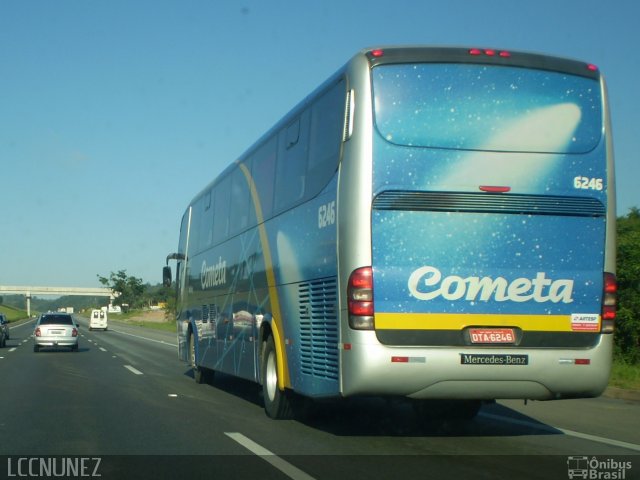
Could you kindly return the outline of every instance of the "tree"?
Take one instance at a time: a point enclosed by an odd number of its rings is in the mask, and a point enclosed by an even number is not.
[[[617,223],[617,271],[618,293],[618,308],[616,320],[616,356],[626,362],[635,364],[640,362],[640,209],[633,207],[626,217],[619,217]]]
[[[132,308],[137,308],[141,307],[144,301],[143,295],[144,293],[144,287],[142,279],[127,275],[125,270],[119,270],[117,273],[111,272],[109,278],[97,275],[99,282],[118,294],[114,301],[115,305],[128,305]]]

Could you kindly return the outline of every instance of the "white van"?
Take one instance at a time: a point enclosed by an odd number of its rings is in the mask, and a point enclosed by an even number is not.
[[[89,330],[98,329],[107,330],[107,311],[94,309],[91,313],[89,325]]]

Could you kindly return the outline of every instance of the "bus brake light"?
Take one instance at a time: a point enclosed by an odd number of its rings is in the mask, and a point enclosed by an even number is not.
[[[613,333],[616,315],[617,297],[617,283],[615,275],[611,273],[605,272],[604,277],[604,287],[602,313],[602,333]]]
[[[468,53],[473,56],[486,56],[491,57],[498,56],[503,58],[507,58],[511,57],[510,52],[506,51],[499,51],[492,49],[487,49],[471,48]]]
[[[347,290],[347,294],[349,318],[349,323],[351,328],[361,330],[372,330],[374,327],[373,317],[374,313],[373,294],[373,273],[371,267],[363,267],[353,271],[349,278]]]

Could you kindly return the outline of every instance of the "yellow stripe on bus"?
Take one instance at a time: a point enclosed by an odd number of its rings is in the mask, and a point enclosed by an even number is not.
[[[279,299],[276,286],[275,276],[267,232],[264,223],[264,218],[258,193],[250,172],[244,164],[240,163],[239,166],[245,177],[249,187],[255,210],[258,227],[264,258],[270,300],[272,308],[272,312],[275,329],[273,329],[274,341],[277,353],[281,361],[278,362],[278,386],[282,391],[286,387],[291,387],[290,377],[286,355],[285,341]]]
[[[382,330],[461,330],[465,328],[474,326],[481,327],[518,327],[525,331],[572,332],[571,315],[512,315],[490,314],[461,314],[407,313],[375,313],[375,328]]]

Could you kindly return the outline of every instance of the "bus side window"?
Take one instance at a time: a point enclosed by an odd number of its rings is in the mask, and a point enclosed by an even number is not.
[[[198,202],[197,209],[198,212],[197,227],[199,231],[198,251],[204,251],[212,245],[213,237],[213,210],[211,207],[211,191],[208,191],[204,196],[201,202]]]
[[[214,206],[214,219],[213,242],[215,244],[219,243],[226,239],[229,234],[230,196],[231,188],[231,179],[229,175],[220,181],[216,187],[214,187],[215,191]]]
[[[230,234],[234,234],[245,230],[249,225],[249,204],[251,199],[247,181],[241,169],[237,167],[231,175],[231,198],[229,207],[230,229]]]
[[[275,201],[277,210],[282,211],[295,205],[304,197],[306,185],[306,171],[308,152],[309,111],[306,111],[279,133],[278,150]]]
[[[258,194],[260,206],[262,214],[262,222],[272,216],[274,195],[274,183],[276,163],[277,147],[277,136],[274,136],[261,146],[252,156],[252,177]]]
[[[311,111],[311,125],[309,153],[309,164],[307,174],[308,183],[307,187],[306,198],[311,198],[320,192],[335,174],[340,158],[340,152],[344,127],[345,114],[346,87],[344,79],[329,90],[313,104]]]

